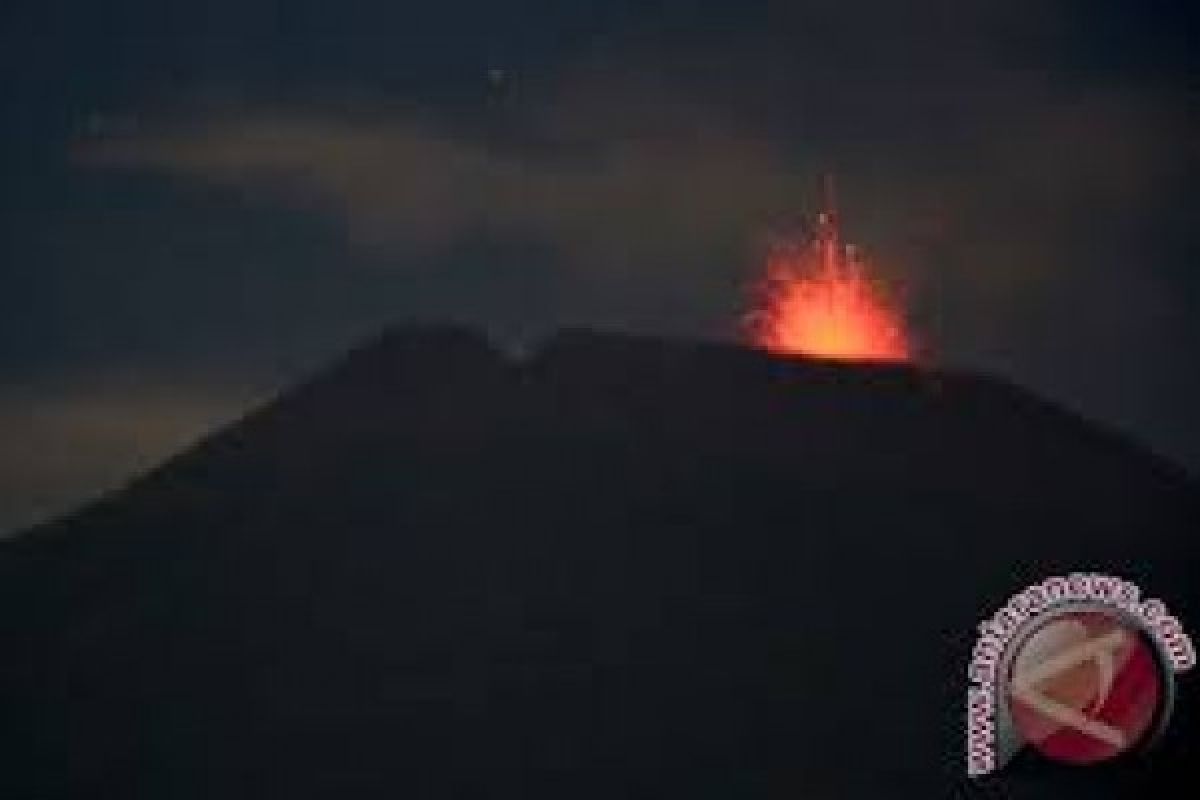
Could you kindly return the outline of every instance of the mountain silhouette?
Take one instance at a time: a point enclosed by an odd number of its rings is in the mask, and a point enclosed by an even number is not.
[[[228,798],[730,798],[1150,797],[1188,772],[1200,708],[1193,675],[1180,678],[1174,723],[1152,753],[1102,768],[1062,769],[1023,755],[1007,772],[978,783],[963,776],[965,668],[977,624],[1023,586],[1051,575],[1091,569],[1127,577],[1166,601],[1182,620],[1200,621],[1198,486],[1181,471],[1122,437],[998,379],[895,365],[841,364],[767,355],[741,347],[577,331],[559,332],[527,358],[507,358],[469,329],[414,327],[389,330],[325,371],[114,493],[0,546],[0,796]]]

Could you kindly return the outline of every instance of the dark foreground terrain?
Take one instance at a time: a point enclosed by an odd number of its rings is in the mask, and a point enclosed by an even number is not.
[[[448,328],[391,331],[326,372],[116,493],[0,547],[0,798],[525,798],[550,800],[969,797],[1160,798],[1172,781],[1198,774],[1198,675],[1183,677],[1174,726],[1153,756],[1106,769],[1066,770],[1025,758],[997,779],[978,786],[962,777],[963,672],[977,621],[1030,581],[1080,568],[1122,574],[1164,599],[1184,621],[1200,624],[1197,487],[1174,468],[1121,439],[1000,381],[882,366],[846,366],[778,359],[736,348],[582,333],[561,333],[524,361],[507,360],[470,332]]]

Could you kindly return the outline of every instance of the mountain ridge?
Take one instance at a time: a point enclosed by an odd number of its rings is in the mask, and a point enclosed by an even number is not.
[[[541,340],[541,345],[532,349],[522,347],[516,356],[498,346],[485,335],[467,325],[396,324],[353,347],[330,366],[318,370],[206,434],[164,461],[73,509],[0,540],[0,549],[60,527],[61,522],[128,490],[196,450],[275,411],[282,400],[292,402],[319,387],[333,383],[348,371],[365,373],[381,366],[386,375],[388,354],[432,343],[443,343],[469,350],[511,372],[520,372],[561,355],[565,344],[567,359],[574,344],[599,345],[611,354],[636,352],[649,346],[658,351],[660,362],[687,351],[743,361],[746,367],[772,365],[778,373],[796,382],[814,378],[826,380],[842,377],[888,380],[935,396],[948,384],[1001,396],[1036,413],[1059,418],[1097,443],[1128,457],[1141,459],[1164,479],[1200,493],[1200,479],[1175,461],[1149,448],[1135,437],[1111,425],[1084,416],[1058,401],[1050,400],[1007,379],[986,372],[940,368],[908,363],[840,361],[770,354],[732,343],[599,331],[581,327],[562,328]]]

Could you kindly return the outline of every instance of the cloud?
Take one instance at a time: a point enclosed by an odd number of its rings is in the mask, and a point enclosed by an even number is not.
[[[156,132],[84,140],[76,151],[80,163],[94,167],[149,171],[232,188],[254,203],[268,202],[337,218],[354,246],[387,252],[429,254],[479,234],[551,246],[574,277],[612,283],[631,278],[662,285],[712,269],[717,258],[740,260],[769,228],[811,206],[818,166],[840,160],[844,176],[860,193],[849,200],[848,218],[874,221],[875,244],[898,250],[929,227],[972,259],[977,286],[1007,290],[1015,284],[1040,285],[1065,265],[1046,270],[1044,260],[1061,260],[1087,217],[1138,214],[1142,200],[1179,174],[1178,159],[1196,157],[1184,136],[1187,126],[1171,99],[1105,89],[1061,96],[1026,73],[989,74],[987,100],[975,100],[967,121],[951,119],[925,143],[892,135],[878,115],[901,115],[891,96],[858,98],[871,129],[852,143],[850,161],[846,144],[811,136],[758,132],[716,101],[703,102],[704,92],[649,72],[623,76],[580,69],[513,119],[499,115],[494,129],[466,134],[398,115],[365,117],[320,110],[228,112],[201,120],[184,118]],[[910,279],[922,277],[921,253],[895,253],[912,266]],[[898,130],[913,123],[896,118]],[[744,265],[725,264],[726,274]]]
[[[352,121],[308,114],[230,118],[172,134],[93,143],[83,150],[83,162],[95,166],[153,170],[266,194],[281,202],[338,214],[352,242],[366,247],[439,248],[478,232],[552,243],[575,264],[618,266],[648,259],[692,258],[714,243],[735,240],[795,202],[801,184],[770,148],[721,132],[601,141],[566,141],[554,152],[492,148],[478,140],[452,137],[403,120]]]

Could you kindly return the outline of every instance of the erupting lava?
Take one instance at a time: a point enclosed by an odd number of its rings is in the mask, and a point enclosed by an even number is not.
[[[832,199],[832,189],[827,180],[825,205],[813,233],[800,241],[774,246],[768,256],[767,271],[756,296],[756,307],[744,318],[751,343],[774,352],[847,360],[907,361],[913,355],[903,315],[881,284],[873,280],[850,248],[842,246]]]

